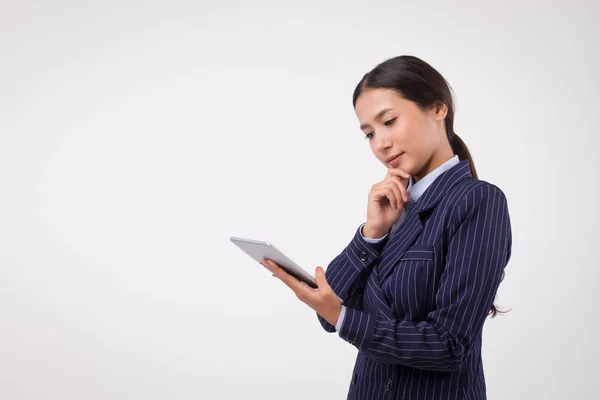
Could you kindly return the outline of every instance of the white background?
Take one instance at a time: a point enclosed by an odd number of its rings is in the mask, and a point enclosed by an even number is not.
[[[600,99],[598,1],[420,2],[316,2],[46,1],[0,0],[0,399],[268,399],[345,398],[357,350],[337,336],[323,331],[313,311],[228,240],[230,235],[269,240],[308,270],[327,265],[346,245],[365,216],[368,190],[386,173],[365,142],[351,104],[352,91],[364,73],[386,59],[402,54],[414,54],[436,67],[453,86],[457,103],[455,129],[471,149],[480,178],[500,186],[508,198],[513,230],[513,254],[496,302],[510,314],[487,321],[484,333],[484,364],[490,399],[591,399],[600,397],[597,381],[599,351],[598,318],[598,211]]]

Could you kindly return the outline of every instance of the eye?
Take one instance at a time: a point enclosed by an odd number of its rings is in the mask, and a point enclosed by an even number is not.
[[[373,137],[373,133],[371,132],[369,133],[367,133],[364,138],[367,139],[367,140],[372,138]]]
[[[385,127],[386,126],[390,126],[394,123],[397,118],[398,117],[395,117],[391,119],[384,122]]]

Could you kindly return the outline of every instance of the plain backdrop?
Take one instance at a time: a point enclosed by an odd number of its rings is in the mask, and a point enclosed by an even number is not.
[[[366,201],[371,185],[383,179],[386,168],[373,157],[352,108],[351,95],[362,75],[386,59],[403,54],[417,55],[440,71],[450,83],[456,95],[455,130],[470,147],[480,178],[499,186],[507,196],[513,231],[513,254],[495,302],[509,314],[485,322],[483,355],[489,399],[598,399],[599,317],[598,208],[600,103],[598,1],[419,2],[277,1],[0,1],[0,399],[342,399],[346,395],[357,350],[334,334],[325,333],[313,312],[279,281],[230,242],[230,235],[269,240],[312,273],[317,265],[326,266],[348,243],[366,216]]]

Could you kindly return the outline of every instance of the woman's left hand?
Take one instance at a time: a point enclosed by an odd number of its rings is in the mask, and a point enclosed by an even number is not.
[[[332,325],[336,325],[341,311],[342,305],[341,301],[327,282],[323,268],[319,266],[315,271],[315,278],[319,289],[314,289],[304,282],[300,281],[288,273],[272,260],[264,259],[260,263],[273,273],[273,275],[281,280],[291,289],[292,289],[298,298],[309,306]]]

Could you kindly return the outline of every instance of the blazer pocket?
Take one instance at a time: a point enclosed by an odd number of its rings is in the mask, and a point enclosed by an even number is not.
[[[404,253],[397,261],[397,263],[400,262],[413,260],[432,261],[434,260],[434,246],[427,244],[417,244],[408,248]]]
[[[387,276],[380,275],[384,294],[392,308],[395,318],[413,321],[416,321],[423,314],[426,304],[427,299],[430,294],[428,291],[428,281],[434,276],[430,273],[435,269],[434,265],[435,259],[433,246],[424,244],[416,244],[411,246],[400,256],[396,259],[393,267]]]

